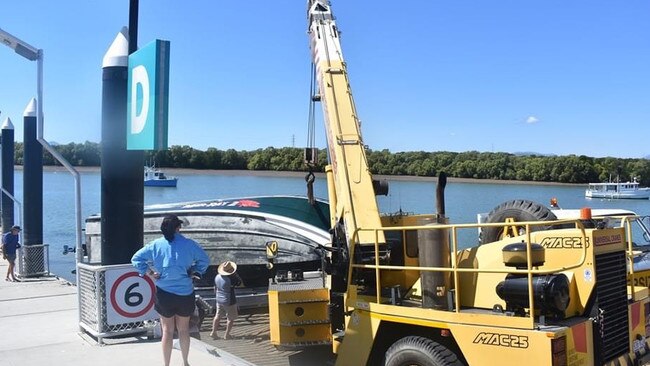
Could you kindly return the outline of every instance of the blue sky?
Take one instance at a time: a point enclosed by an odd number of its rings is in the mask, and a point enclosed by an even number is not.
[[[333,0],[332,7],[342,34],[342,44],[365,143],[374,150],[407,151],[462,151],[535,152],[544,154],[631,157],[650,156],[650,2],[638,0],[504,1],[426,0],[372,2]],[[192,1],[140,0],[139,47],[157,38],[171,41],[170,107],[169,111],[170,145],[188,145],[201,150],[211,147],[242,150],[306,145],[311,60],[306,32],[306,1],[288,0],[267,1],[201,0]],[[23,0],[4,2],[0,16],[0,28],[44,51],[44,138],[59,143],[101,141],[101,60],[120,28],[128,23],[128,1]],[[0,121],[10,117],[15,127],[17,142],[23,139],[22,112],[36,92],[36,64],[23,59],[7,47],[0,47]],[[317,119],[317,145],[324,148],[322,117]]]

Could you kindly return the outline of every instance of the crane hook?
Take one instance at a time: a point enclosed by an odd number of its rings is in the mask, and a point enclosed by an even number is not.
[[[308,174],[305,176],[305,180],[307,183],[307,194],[308,202],[312,205],[314,205],[315,201],[314,202],[313,184],[315,180],[315,175],[313,174],[311,166],[310,165]]]

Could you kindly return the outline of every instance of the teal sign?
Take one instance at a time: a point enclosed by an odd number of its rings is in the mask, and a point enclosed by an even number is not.
[[[170,41],[154,40],[129,56],[128,61],[127,121],[127,150],[162,150],[167,149],[168,139],[168,108],[169,74]]]

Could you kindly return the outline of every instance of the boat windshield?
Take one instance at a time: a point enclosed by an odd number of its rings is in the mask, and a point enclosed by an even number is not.
[[[643,246],[650,249],[650,216],[640,216],[635,222],[638,226],[635,234],[633,229],[633,234],[634,242],[639,246]]]
[[[632,219],[626,220],[624,221],[629,222],[632,233],[633,245],[639,249],[650,250],[650,216],[637,216]],[[622,217],[607,217],[608,225],[610,227],[620,227],[622,224]]]

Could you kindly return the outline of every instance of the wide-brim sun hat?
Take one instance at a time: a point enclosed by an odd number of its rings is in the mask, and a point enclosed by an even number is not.
[[[229,261],[224,261],[226,262],[221,263],[218,268],[218,273],[221,275],[226,276],[231,275],[236,272],[237,268],[237,264],[235,262]]]

